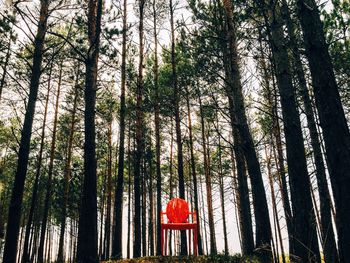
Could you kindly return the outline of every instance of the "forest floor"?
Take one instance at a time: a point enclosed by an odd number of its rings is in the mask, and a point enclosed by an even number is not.
[[[258,263],[259,261],[253,258],[244,258],[240,255],[229,256],[223,255],[217,255],[215,256],[201,256],[193,257],[195,256],[177,257],[168,256],[164,257],[145,257],[133,259],[126,259],[114,261],[106,261],[101,263],[193,263],[191,262],[198,263]]]

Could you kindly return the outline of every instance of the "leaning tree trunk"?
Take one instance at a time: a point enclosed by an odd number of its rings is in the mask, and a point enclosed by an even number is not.
[[[51,83],[52,63],[50,66],[50,70],[48,78],[48,85],[45,103],[44,114],[43,124],[41,134],[41,138],[39,152],[37,159],[36,170],[34,182],[31,199],[31,203],[29,212],[28,219],[25,230],[24,242],[23,246],[22,263],[30,262],[29,243],[29,239],[32,228],[34,212],[37,205],[38,194],[39,180],[41,172],[43,153],[45,138],[45,134],[47,115],[49,98],[51,87]],[[61,67],[62,70],[62,64]],[[61,78],[61,73],[60,76]]]
[[[292,205],[293,211],[299,211],[293,214],[293,224],[294,228],[293,235],[293,244],[294,254],[304,262],[312,261],[319,262],[320,260],[316,228],[316,220],[311,197],[310,186],[311,185],[307,167],[301,125],[295,95],[295,87],[293,86],[288,54],[286,49],[279,7],[278,5],[270,6],[263,0],[260,0],[258,4],[263,11],[263,15],[267,27],[270,44],[275,67],[275,71],[278,87],[280,92],[283,120],[286,142],[287,159],[290,182]]]
[[[29,91],[29,96],[21,134],[20,146],[18,153],[18,158],[12,193],[10,202],[10,206],[7,223],[8,221],[4,250],[3,261],[9,263],[15,263],[16,259],[21,215],[23,194],[24,190],[24,185],[27,173],[30,148],[31,133],[39,85],[44,48],[44,41],[47,28],[47,21],[49,14],[49,0],[41,0],[40,5],[40,14],[37,33],[35,37],[34,44],[33,60]]]
[[[122,217],[123,207],[123,197],[124,175],[124,157],[125,149],[124,145],[125,137],[125,127],[126,105],[125,99],[126,79],[126,56],[127,26],[127,0],[124,0],[123,21],[122,60],[121,69],[121,84],[120,107],[120,111],[119,115],[120,119],[119,127],[120,131],[119,136],[119,145],[118,164],[117,185],[115,195],[114,209],[115,225],[114,235],[112,247],[112,258],[117,259],[121,258],[122,254],[122,223],[123,215]]]
[[[332,187],[335,201],[336,211],[336,222],[338,237],[338,242],[339,258],[340,262],[345,262],[349,260],[350,256],[350,187],[350,133],[342,106],[330,56],[328,50],[328,46],[325,39],[323,28],[316,2],[313,0],[297,0],[298,14],[301,24],[304,37],[306,52],[312,77],[312,84],[321,125],[326,149],[326,154]]]
[[[282,0],[282,14],[285,20],[290,40],[293,57],[293,60],[299,85],[301,95],[303,102],[309,130],[310,132],[311,143],[316,169],[316,176],[319,194],[320,202],[321,222],[320,226],[321,232],[321,244],[323,249],[325,263],[338,262],[338,252],[336,246],[335,237],[333,229],[331,210],[331,199],[329,191],[321,147],[321,143],[319,139],[315,119],[313,113],[312,103],[309,94],[306,79],[304,73],[303,66],[299,50],[297,44],[296,28],[292,20],[286,0]]]
[[[249,130],[247,118],[245,113],[245,109],[239,70],[236,31],[233,18],[233,12],[232,3],[227,0],[223,0],[227,23],[227,36],[230,64],[230,78],[227,80],[228,84],[226,85],[228,97],[232,97],[235,117],[236,115],[236,122],[232,124],[238,132],[241,139],[241,144],[245,157],[249,174],[251,180],[253,199],[256,227],[256,242],[257,254],[259,254],[263,261],[270,262],[272,257],[271,250],[271,241],[272,237],[266,195],[262,178],[259,161],[254,146],[253,139]]]
[[[96,165],[96,144],[95,139],[96,135],[95,128],[95,107],[96,101],[97,79],[100,36],[101,30],[102,4],[102,0],[90,0],[88,4],[88,31],[89,51],[86,58],[85,64],[86,68],[85,85],[85,112],[84,116],[85,132],[84,155],[84,177],[82,199],[79,214],[79,225],[77,251],[77,262],[86,263],[94,263],[98,262],[97,248],[98,246],[97,223],[97,212]]]
[[[272,75],[273,71],[272,69],[269,71],[263,48],[262,41],[262,34],[260,29],[259,31],[259,44],[261,56],[260,62],[262,71],[263,78],[263,82],[266,90],[266,97],[268,105],[271,109],[270,113],[272,120],[272,132],[274,139],[272,142],[275,149],[277,149],[277,154],[275,154],[276,164],[278,171],[278,179],[281,196],[282,204],[284,211],[288,235],[289,247],[289,253],[293,255],[293,238],[292,240],[293,233],[292,214],[290,204],[286,178],[286,172],[282,143],[280,125],[279,121],[279,117],[277,109],[278,102],[277,101],[277,95],[275,82]],[[270,78],[272,78],[272,87],[270,82]]]
[[[232,96],[228,96],[230,110],[229,110],[232,129],[232,135],[234,143],[233,150],[235,156],[232,161],[232,166],[234,166],[234,158],[236,162],[237,174],[237,186],[235,190],[236,196],[240,230],[241,238],[241,246],[243,255],[253,255],[254,247],[253,229],[252,222],[252,217],[250,207],[250,203],[248,183],[246,164],[243,150],[241,146],[242,145],[241,138],[236,127],[232,124],[236,122],[236,116],[234,110],[234,104]],[[231,72],[229,63],[231,63],[227,60],[228,56],[227,48],[223,48],[223,54],[225,70],[225,78],[230,79]]]
[[[145,0],[140,0],[139,3],[139,60],[138,75],[136,95],[136,151],[134,163],[134,218],[134,234],[133,257],[135,258],[141,256],[141,201],[140,186],[141,168],[141,164],[143,153],[144,146],[143,133],[143,111],[142,107],[143,99],[142,100],[144,87],[143,80],[143,71],[144,49],[144,12]]]

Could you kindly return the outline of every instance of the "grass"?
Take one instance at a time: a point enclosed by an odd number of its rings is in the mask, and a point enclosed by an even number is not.
[[[258,260],[251,257],[247,258],[237,254],[232,256],[223,255],[207,256],[200,256],[196,257],[192,256],[174,257],[169,256],[163,257],[145,257],[133,259],[126,259],[114,261],[106,261],[103,263],[193,263],[249,263],[258,263]]]

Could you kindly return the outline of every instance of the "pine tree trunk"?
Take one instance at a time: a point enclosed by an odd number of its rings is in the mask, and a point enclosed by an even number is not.
[[[297,0],[298,14],[301,24],[304,37],[306,52],[312,77],[312,84],[321,125],[326,148],[326,154],[337,214],[336,219],[336,223],[338,236],[339,262],[346,262],[350,257],[350,193],[348,189],[350,188],[350,133],[342,106],[330,56],[325,38],[322,24],[317,6],[314,0]]]
[[[174,105],[176,134],[177,150],[177,159],[179,187],[179,198],[185,199],[185,193],[184,172],[183,156],[182,143],[181,125],[180,108],[180,98],[177,75],[177,66],[175,50],[175,40],[174,17],[174,8],[172,0],[169,0],[170,17],[171,35],[171,54],[172,76],[172,84],[174,92]],[[181,230],[181,250],[180,255],[187,255],[187,245],[186,232]]]
[[[154,236],[153,231],[154,233],[153,224],[154,217],[153,214],[153,209],[154,205],[153,196],[153,169],[152,164],[153,160],[152,151],[152,142],[151,137],[149,143],[150,147],[147,160],[149,169],[149,183],[148,187],[149,201],[149,220],[148,227],[149,247],[149,251],[148,255],[150,256],[154,256]]]
[[[44,201],[43,216],[40,235],[38,253],[38,262],[40,263],[44,262],[44,250],[46,230],[49,213],[52,192],[51,187],[52,189],[52,183],[53,169],[56,145],[56,141],[57,125],[58,119],[59,101],[61,89],[62,75],[62,71],[63,65],[61,65],[60,69],[58,87],[57,86],[54,119],[53,126],[52,139],[51,143],[50,152],[48,172],[48,179],[46,185],[46,193]]]
[[[142,101],[144,84],[143,83],[143,76],[144,44],[144,12],[145,0],[139,0],[139,59],[138,78],[137,83],[136,106],[136,151],[134,169],[134,214],[134,234],[133,257],[136,258],[141,256],[141,197],[140,190],[141,164],[143,153],[144,146],[143,133],[143,116]]]
[[[226,221],[225,204],[225,196],[224,181],[224,177],[222,159],[222,152],[221,137],[221,133],[220,135],[218,131],[218,144],[219,172],[219,182],[220,196],[221,208],[223,225],[224,243],[224,251],[225,255],[229,254],[228,244],[227,231]],[[219,119],[218,112],[216,112],[217,126],[217,130],[219,130]]]
[[[47,115],[48,106],[49,98],[51,87],[51,83],[52,63],[50,66],[50,70],[48,78],[48,85],[46,97],[45,101],[44,116],[42,127],[40,144],[39,151],[37,159],[35,176],[33,188],[32,192],[30,209],[26,226],[25,231],[24,243],[23,248],[22,261],[23,263],[30,262],[29,251],[29,239],[33,221],[34,212],[37,204],[38,194],[39,180],[41,173],[42,161],[44,145],[45,138],[45,134]],[[62,69],[62,64],[61,67]]]
[[[294,254],[304,262],[311,261],[320,262],[320,257],[317,238],[315,215],[312,203],[310,189],[310,180],[307,168],[301,125],[295,97],[295,87],[293,86],[291,73],[288,54],[285,46],[285,42],[280,14],[279,5],[269,6],[263,1],[259,1],[259,7],[264,10],[263,16],[267,25],[269,38],[275,67],[275,72],[278,86],[280,93],[287,152],[287,159],[293,211],[299,211],[293,214],[293,244]]]
[[[73,143],[76,121],[76,115],[78,98],[79,88],[80,88],[79,84],[79,64],[78,69],[76,74],[75,87],[75,92],[74,96],[73,107],[71,115],[71,120],[68,139],[67,153],[65,165],[64,170],[64,186],[63,184],[64,193],[62,207],[62,212],[60,220],[60,225],[61,223],[60,230],[59,243],[57,261],[59,263],[64,263],[64,238],[66,225],[67,211],[68,200],[69,190],[69,183],[71,176],[71,167],[72,157]]]
[[[111,214],[112,196],[112,192],[113,188],[112,183],[112,164],[113,160],[112,155],[112,120],[110,120],[108,124],[108,157],[107,178],[107,201],[106,214],[105,227],[104,234],[105,232],[104,242],[104,246],[103,259],[109,259],[110,254],[111,226]]]
[[[123,204],[124,170],[124,155],[125,151],[124,147],[125,135],[125,127],[126,105],[125,99],[126,79],[126,58],[127,24],[127,0],[124,0],[123,5],[123,32],[122,53],[121,76],[121,85],[120,106],[120,110],[119,117],[120,121],[119,126],[120,124],[119,131],[120,129],[119,138],[119,145],[118,164],[117,187],[116,187],[114,207],[115,225],[114,236],[112,250],[112,258],[117,259],[121,258],[122,254],[122,220]]]
[[[280,126],[279,121],[279,117],[277,109],[278,102],[277,101],[277,95],[275,82],[273,76],[270,75],[274,73],[272,69],[269,71],[265,58],[262,42],[262,33],[259,29],[259,44],[260,48],[261,56],[260,62],[262,70],[264,85],[266,92],[266,98],[270,108],[271,108],[272,123],[273,127],[272,134],[273,132],[274,139],[272,143],[274,148],[274,156],[276,160],[276,164],[278,171],[278,178],[279,186],[281,194],[281,198],[284,211],[288,235],[289,247],[289,253],[293,255],[293,240],[292,238],[293,234],[292,213],[290,205],[286,177],[286,170],[284,162],[284,157],[282,143]],[[272,77],[272,85],[271,87],[270,80]],[[277,155],[275,150],[277,149]]]
[[[230,107],[235,117],[235,122],[232,122],[233,129],[237,129],[240,145],[244,154],[251,181],[256,228],[256,242],[255,246],[258,254],[264,262],[270,262],[272,257],[270,243],[272,238],[271,233],[271,227],[269,219],[269,215],[266,196],[259,161],[254,146],[253,138],[250,133],[246,116],[239,69],[237,47],[236,31],[233,18],[233,11],[231,2],[227,0],[223,0],[227,22],[227,32],[229,63],[229,71],[226,88],[228,97],[230,97],[231,104]]]
[[[282,238],[280,224],[278,215],[277,204],[275,194],[274,185],[271,168],[271,157],[267,150],[265,145],[265,151],[268,175],[269,182],[271,193],[271,198],[273,210],[273,214],[276,224],[276,243],[277,245],[278,241],[280,242],[280,246],[282,255],[281,254],[282,259],[282,263],[286,263],[284,248],[283,244],[283,240]],[[276,247],[276,251],[278,251],[277,246]],[[279,262],[279,258],[278,261],[276,262]]]
[[[313,113],[312,103],[309,94],[306,80],[303,69],[303,66],[299,50],[297,44],[296,30],[290,14],[286,0],[282,1],[282,14],[285,20],[289,34],[295,69],[296,69],[296,73],[307,119],[308,127],[310,134],[311,142],[316,169],[316,176],[320,200],[321,224],[321,236],[325,263],[338,262],[338,255],[332,223],[331,208],[331,200],[328,188],[327,180],[320,142],[316,125],[316,122]]]
[[[7,223],[8,221],[4,250],[3,261],[9,263],[15,263],[16,259],[21,215],[23,194],[24,190],[24,185],[27,173],[30,148],[31,133],[39,85],[44,48],[44,41],[47,28],[47,21],[49,14],[49,0],[40,0],[40,14],[37,31],[34,42],[34,46],[32,70],[30,79],[29,96],[21,134],[20,146],[18,153],[18,158],[15,176],[10,203],[10,206]]]
[[[127,236],[127,259],[131,258],[130,257],[130,240],[131,216],[131,207],[132,203],[131,196],[131,121],[129,117],[128,138],[128,213],[127,211],[128,215]]]
[[[84,177],[82,197],[79,215],[79,225],[77,251],[77,262],[92,263],[98,262],[97,249],[98,249],[97,218],[97,212],[96,165],[96,158],[95,107],[96,101],[97,79],[98,64],[102,11],[103,5],[102,0],[90,0],[88,3],[88,31],[89,51],[85,62],[86,70],[84,96],[85,94],[85,105],[84,124],[85,128],[84,159]]]
[[[155,104],[154,108],[155,116],[154,115],[156,146],[156,173],[157,183],[156,187],[157,189],[157,213],[156,217],[157,227],[156,235],[157,243],[157,248],[156,255],[161,255],[161,221],[162,199],[162,185],[161,164],[160,157],[161,159],[161,154],[160,123],[160,113],[159,90],[158,84],[159,78],[158,51],[158,40],[157,23],[157,19],[156,0],[153,0],[152,9],[153,7],[153,22],[154,48],[154,80]]]
[[[208,219],[209,224],[210,246],[210,254],[215,255],[217,254],[216,238],[215,231],[214,217],[212,199],[212,187],[211,178],[209,170],[210,170],[209,162],[207,153],[208,151],[207,147],[207,143],[205,133],[205,125],[202,101],[200,92],[198,94],[200,110],[200,121],[201,125],[202,143],[203,147],[204,165],[205,180],[206,186],[207,195]]]
[[[186,95],[188,122],[189,137],[190,159],[190,163],[192,176],[193,184],[194,200],[194,204],[195,210],[197,214],[197,233],[198,249],[198,253],[199,255],[203,255],[203,248],[201,231],[200,222],[200,218],[201,213],[199,209],[198,187],[197,179],[196,166],[193,145],[193,138],[192,123],[190,105],[188,88],[186,88]]]
[[[147,230],[146,213],[147,209],[147,188],[146,184],[148,177],[146,161],[146,156],[144,156],[142,168],[141,172],[142,176],[141,179],[142,187],[141,185],[142,201],[141,221],[142,231],[142,256],[147,256],[147,240],[146,236]]]

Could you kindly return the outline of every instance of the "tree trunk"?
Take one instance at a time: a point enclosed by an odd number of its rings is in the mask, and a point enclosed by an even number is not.
[[[278,171],[278,178],[279,186],[281,194],[282,203],[285,215],[286,224],[287,228],[289,245],[289,253],[293,255],[293,240],[292,238],[293,234],[292,213],[290,205],[289,198],[287,183],[286,178],[286,171],[282,143],[281,132],[277,107],[278,104],[277,99],[277,91],[274,79],[272,75],[273,73],[273,69],[269,70],[266,62],[262,44],[262,34],[260,29],[259,31],[259,43],[261,55],[260,64],[261,64],[264,84],[266,91],[266,98],[268,103],[271,108],[271,112],[273,129],[272,131],[274,138],[273,142],[274,150],[278,150],[276,155],[276,151],[274,151],[274,156],[276,160],[276,164]],[[272,87],[270,82],[270,78],[272,78]]]
[[[280,14],[279,5],[273,7],[268,5],[263,1],[259,1],[259,8],[265,10],[263,14],[267,27],[273,58],[275,65],[275,72],[281,98],[282,111],[286,143],[288,169],[290,181],[291,196],[293,211],[299,211],[293,214],[293,224],[294,228],[293,235],[293,244],[294,254],[304,262],[311,261],[320,262],[320,256],[317,237],[315,215],[312,203],[310,189],[310,179],[308,174],[299,113],[297,107],[295,95],[295,87],[293,86],[291,73],[288,54],[285,46],[285,42]]]
[[[69,183],[71,176],[71,167],[72,157],[73,143],[76,121],[76,115],[78,98],[79,88],[79,64],[78,69],[76,74],[75,87],[75,92],[74,96],[73,107],[71,115],[71,120],[68,139],[67,155],[64,170],[64,183],[63,187],[64,189],[64,193],[62,207],[62,212],[60,220],[61,225],[60,228],[59,245],[58,250],[57,263],[64,263],[64,239],[66,224],[67,210],[69,190]]]
[[[221,134],[218,133],[218,148],[219,168],[219,182],[220,196],[221,208],[223,225],[224,243],[224,251],[225,255],[229,254],[228,244],[227,231],[226,221],[225,204],[225,196],[224,181],[224,177],[222,159],[222,151],[221,138]],[[217,129],[219,129],[219,119],[218,112],[216,112]]]
[[[147,227],[146,217],[147,207],[147,188],[146,184],[148,177],[146,159],[147,156],[144,156],[143,160],[142,164],[143,163],[141,171],[142,176],[141,178],[141,182],[142,186],[141,187],[142,199],[141,223],[142,221],[141,227],[142,225],[142,243],[141,241],[142,247],[142,256],[147,256],[147,237],[146,239]]]
[[[267,152],[266,145],[265,147],[266,162],[267,168],[268,176],[271,193],[271,198],[273,210],[273,214],[276,224],[276,243],[277,245],[278,241],[280,242],[281,254],[282,259],[282,263],[286,263],[283,241],[282,237],[278,214],[277,205],[275,194],[274,185],[271,168],[271,157],[269,153]],[[276,244],[276,250],[278,253],[278,249]],[[279,258],[278,261],[276,262],[279,262]]]
[[[148,156],[147,160],[149,169],[149,183],[148,187],[149,201],[149,220],[148,227],[149,247],[149,251],[148,255],[150,256],[154,256],[154,236],[153,231],[154,233],[153,224],[154,217],[153,214],[153,209],[154,205],[153,196],[153,166],[152,161],[153,163],[152,148],[152,141],[150,137],[149,145]]]
[[[121,76],[121,84],[120,107],[120,111],[119,115],[120,119],[119,128],[120,132],[119,136],[119,145],[118,166],[117,185],[115,195],[114,209],[115,223],[114,239],[112,249],[112,258],[117,259],[121,258],[122,254],[122,226],[123,198],[124,174],[124,155],[125,151],[124,147],[125,133],[125,127],[126,105],[125,99],[126,79],[126,58],[127,24],[127,0],[124,0],[123,5],[124,5],[123,16],[123,32],[122,53]]]
[[[20,146],[18,153],[18,158],[15,176],[10,203],[10,209],[9,209],[7,230],[4,250],[3,261],[9,263],[15,263],[16,261],[18,237],[19,236],[20,220],[21,216],[24,185],[27,173],[30,148],[31,133],[37,97],[40,78],[44,47],[44,41],[47,28],[47,21],[49,14],[49,0],[40,0],[40,13],[37,32],[34,42],[34,47],[33,60],[29,91],[29,96],[21,134]]]
[[[111,214],[112,196],[112,192],[113,188],[112,183],[112,163],[113,159],[112,154],[112,120],[110,120],[108,124],[108,152],[107,183],[107,201],[106,214],[105,227],[104,234],[105,232],[104,240],[104,244],[103,259],[109,259],[110,254],[111,226]]]
[[[88,31],[89,51],[85,62],[86,70],[84,96],[85,94],[85,106],[84,123],[85,129],[84,158],[84,177],[82,199],[79,214],[79,225],[77,251],[77,262],[92,263],[98,262],[97,249],[98,245],[97,222],[97,211],[96,166],[95,117],[95,112],[98,64],[102,11],[103,5],[102,0],[90,0],[88,4]]]
[[[210,254],[214,255],[217,254],[216,238],[215,231],[214,217],[212,199],[212,188],[211,177],[209,171],[210,170],[208,157],[207,152],[208,151],[207,147],[207,143],[205,133],[205,123],[203,114],[203,107],[202,102],[201,95],[198,90],[198,95],[200,110],[200,121],[201,125],[202,143],[203,147],[204,165],[205,180],[206,186],[207,195],[208,219],[209,224],[210,246]]]
[[[194,202],[195,210],[197,214],[197,233],[198,249],[198,253],[199,255],[203,255],[203,248],[201,231],[200,224],[200,215],[201,213],[199,209],[198,188],[197,177],[195,160],[193,142],[193,138],[192,123],[190,105],[189,96],[189,92],[187,88],[186,89],[187,110],[188,118],[189,139],[190,157],[190,161],[192,177],[193,182]]]
[[[172,0],[169,0],[170,17],[171,35],[171,54],[172,76],[172,84],[174,92],[174,102],[175,122],[176,130],[177,152],[177,157],[179,188],[179,197],[185,200],[185,192],[184,173],[183,160],[182,139],[181,128],[180,105],[180,98],[177,75],[177,66],[175,50],[175,40],[174,17],[174,8]],[[181,250],[180,255],[187,255],[187,245],[186,232],[181,230]]]
[[[303,69],[303,66],[299,50],[297,44],[296,30],[290,14],[287,2],[284,0],[282,2],[282,14],[286,23],[290,40],[293,57],[294,66],[296,70],[296,73],[307,119],[308,127],[310,134],[311,142],[316,169],[316,176],[320,200],[321,224],[321,242],[323,249],[325,263],[338,262],[338,255],[332,223],[331,208],[331,200],[327,182],[325,167],[322,154],[321,145],[318,135],[315,118],[314,119],[312,104],[309,94],[306,80]]]
[[[144,12],[145,0],[140,0],[139,3],[139,62],[136,101],[136,152],[134,168],[134,200],[135,204],[134,207],[135,211],[134,220],[134,234],[133,257],[136,258],[141,256],[141,209],[140,186],[141,168],[141,164],[143,153],[144,146],[143,133],[143,111],[142,106],[143,102],[143,91],[144,87],[143,80],[143,71],[144,49]]]
[[[24,243],[23,247],[22,262],[25,263],[30,261],[29,239],[33,221],[34,212],[37,205],[38,194],[39,180],[41,172],[43,152],[44,145],[45,139],[45,134],[47,115],[48,106],[49,98],[51,87],[51,83],[52,63],[50,67],[47,92],[45,101],[44,116],[42,127],[40,145],[38,157],[37,156],[36,170],[34,182],[32,193],[30,209],[26,226],[25,231]],[[60,69],[62,71],[62,63]]]
[[[157,213],[156,217],[157,225],[157,248],[156,255],[161,255],[161,226],[162,194],[161,192],[162,188],[161,162],[160,160],[161,156],[160,125],[160,113],[159,90],[158,84],[159,78],[158,51],[158,40],[157,23],[157,19],[156,0],[154,0],[152,5],[153,9],[153,22],[154,48],[154,88],[155,94],[154,111],[155,117],[154,115],[156,146],[156,170],[157,186],[156,184],[157,192]]]
[[[53,169],[56,145],[56,141],[57,125],[58,119],[59,101],[61,89],[62,75],[62,71],[63,65],[61,65],[60,72],[59,81],[57,89],[55,107],[54,119],[52,137],[51,145],[50,150],[50,154],[48,172],[48,179],[46,185],[46,193],[44,201],[43,216],[41,229],[39,242],[38,255],[38,262],[41,263],[44,261],[44,250],[46,230],[48,217],[52,192],[51,193],[52,183]]]
[[[130,257],[130,237],[131,219],[131,207],[132,203],[131,196],[131,147],[130,149],[131,145],[131,121],[129,117],[128,132],[128,216],[127,235],[127,259],[131,258]]]
[[[256,228],[256,245],[257,253],[264,262],[270,262],[272,257],[271,250],[271,227],[269,219],[269,213],[267,203],[266,195],[262,178],[259,161],[254,146],[253,139],[249,130],[247,118],[245,112],[244,100],[242,91],[242,87],[239,70],[236,33],[233,17],[233,11],[231,2],[227,0],[223,0],[227,22],[227,32],[229,63],[229,71],[226,88],[228,97],[231,97],[230,101],[232,102],[230,107],[236,117],[235,122],[232,122],[233,129],[237,129],[237,131],[245,158],[252,185],[253,200]]]
[[[336,217],[336,223],[338,236],[339,262],[346,262],[350,257],[350,226],[348,222],[350,221],[350,193],[348,190],[350,187],[350,133],[342,106],[330,56],[324,34],[322,24],[317,6],[314,0],[297,0],[298,14],[301,24],[304,37],[306,52],[312,77],[312,84],[316,102],[316,106],[318,111],[326,148],[326,154],[335,202],[337,216]]]

